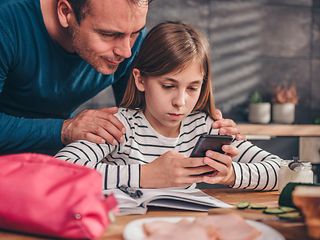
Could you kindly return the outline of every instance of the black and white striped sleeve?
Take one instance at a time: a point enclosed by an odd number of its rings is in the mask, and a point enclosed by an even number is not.
[[[260,190],[276,190],[278,187],[278,176],[280,167],[280,163],[281,159],[279,157],[259,148],[248,141],[235,141],[231,144],[237,147],[239,151],[239,155],[234,158],[232,163],[235,175],[235,182],[233,188],[249,189]]]
[[[140,179],[140,164],[134,164],[129,165],[122,159],[117,159],[107,160],[107,156],[111,154],[118,147],[107,144],[97,144],[87,141],[81,140],[70,144],[65,147],[56,154],[54,158],[60,159],[65,161],[94,169],[99,172],[102,176],[102,183],[103,189],[107,189],[116,188],[121,185],[125,185],[135,187],[139,187]]]

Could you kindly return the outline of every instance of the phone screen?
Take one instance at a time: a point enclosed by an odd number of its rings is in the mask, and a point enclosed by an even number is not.
[[[221,146],[226,145],[230,145],[233,139],[233,137],[232,136],[224,135],[211,135],[205,134],[200,136],[190,156],[193,157],[204,157],[207,150],[210,150],[222,153],[224,153]]]

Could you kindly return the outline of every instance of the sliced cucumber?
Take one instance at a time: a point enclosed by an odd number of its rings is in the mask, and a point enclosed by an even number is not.
[[[297,210],[297,209],[290,207],[280,206],[280,209],[285,213],[296,212]]]
[[[268,208],[267,207],[267,206],[259,204],[251,204],[250,207],[250,209],[261,210]]]
[[[263,213],[268,214],[281,214],[286,213],[280,208],[268,208],[264,210]]]
[[[236,205],[237,208],[240,209],[245,209],[249,207],[250,206],[250,202],[245,201],[241,201],[243,202],[240,202],[237,204]]]
[[[291,212],[287,213],[280,214],[277,216],[281,219],[290,220],[296,220],[301,218],[302,217],[300,213],[298,212]]]

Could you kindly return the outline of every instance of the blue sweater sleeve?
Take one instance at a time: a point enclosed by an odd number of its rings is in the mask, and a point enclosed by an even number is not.
[[[54,150],[62,148],[64,146],[61,142],[61,131],[63,120],[59,119],[34,119],[20,118],[0,113],[0,124],[1,128],[0,137],[0,145],[1,153],[19,152],[23,152],[27,149],[41,149],[41,151],[50,152]],[[48,136],[52,136],[49,139]]]
[[[0,73],[0,93],[1,93],[3,88],[4,82],[9,71],[10,66],[13,66],[14,57],[14,46],[10,40],[9,37],[4,31],[0,25]]]
[[[41,149],[41,151],[50,152],[50,149],[58,149],[63,147],[61,140],[61,131],[63,120],[61,119],[30,119],[12,116],[0,112],[0,154],[16,152],[23,152],[27,149]],[[13,69],[15,64],[15,47],[8,34],[4,31],[0,24],[0,94],[5,86],[5,81],[9,73],[9,69]],[[49,139],[48,136],[52,136]]]

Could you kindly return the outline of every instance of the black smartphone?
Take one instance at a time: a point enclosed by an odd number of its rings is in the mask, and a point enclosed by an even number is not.
[[[224,135],[213,135],[205,134],[200,136],[190,156],[191,157],[204,157],[207,150],[212,150],[217,152],[224,153],[222,149],[223,144],[224,145],[230,145],[233,139],[233,137],[232,136]]]

